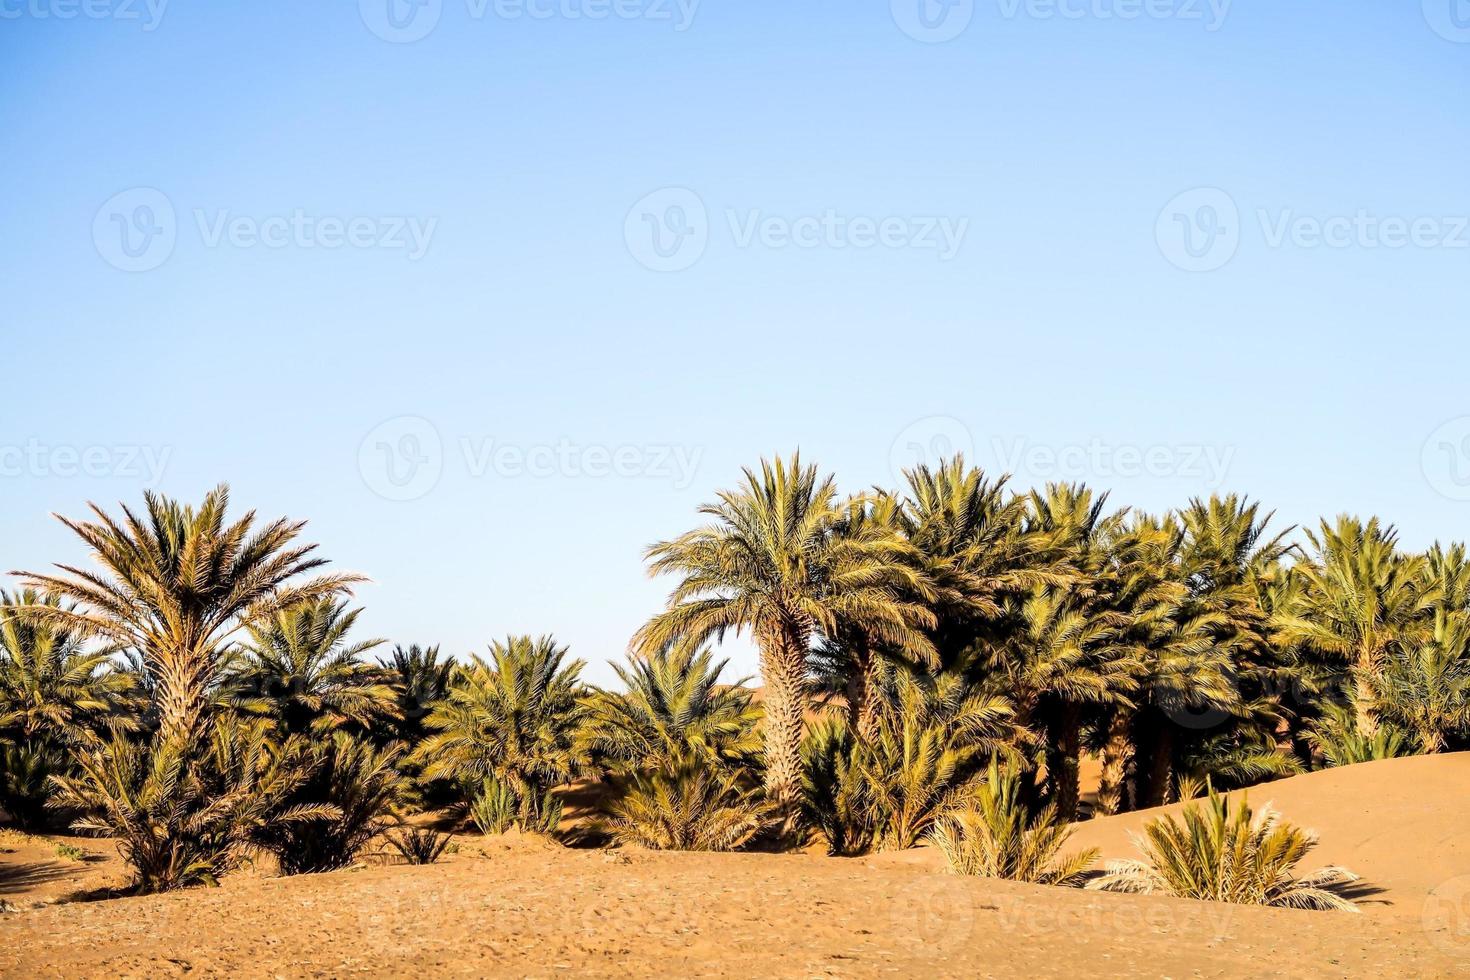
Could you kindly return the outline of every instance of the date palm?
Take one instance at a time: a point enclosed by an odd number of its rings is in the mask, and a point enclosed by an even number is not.
[[[754,759],[759,750],[758,723],[761,715],[743,678],[729,684],[720,680],[728,661],[714,661],[712,652],[673,649],[634,659],[628,667],[612,665],[626,692],[598,691],[590,698],[592,747],[616,766],[635,771],[672,770],[689,763],[742,766]]]
[[[448,657],[442,658],[438,645],[425,648],[415,644],[408,647],[396,646],[391,655],[378,661],[396,695],[398,708],[392,717],[384,720],[389,723],[387,737],[396,739],[411,747],[417,745],[426,734],[423,722],[432,707],[446,696],[455,664]]]
[[[197,508],[148,492],[141,514],[123,505],[120,520],[93,504],[93,521],[60,520],[88,545],[99,571],[60,564],[60,574],[20,573],[28,585],[76,605],[32,604],[26,612],[55,627],[92,633],[116,647],[138,651],[152,684],[163,740],[187,744],[199,734],[233,638],[249,624],[261,622],[283,609],[349,591],[361,578],[347,573],[305,577],[327,563],[314,555],[315,546],[297,542],[305,523],[280,519],[257,528],[254,512],[227,523],[229,489],[222,485],[209,493]]]
[[[1405,730],[1413,733],[1422,752],[1435,753],[1445,751],[1448,741],[1470,733],[1470,612],[1437,610],[1431,635],[1410,645],[1388,663],[1384,673],[1380,706],[1383,714]]]
[[[1052,800],[1063,820],[1074,820],[1078,803],[1082,731],[1086,712],[1102,706],[1132,703],[1127,699],[1137,686],[1137,666],[1126,643],[1121,642],[1125,617],[1091,606],[1060,588],[1038,588],[1021,600],[1010,602],[1009,618],[1016,626],[1004,642],[993,647],[988,661],[987,686],[1011,699],[1015,706],[1017,724],[1032,731],[1044,745]]]
[[[566,661],[567,649],[550,637],[514,636],[492,643],[489,660],[476,656],[454,671],[445,699],[434,706],[424,723],[431,734],[418,746],[413,759],[422,766],[425,779],[448,778],[470,788],[492,783],[515,796],[514,801],[521,810],[535,810],[551,788],[575,778],[583,768],[587,710],[580,674],[584,664],[579,660]]]
[[[913,571],[904,558],[909,546],[891,534],[875,528],[856,534],[837,533],[850,504],[840,500],[833,477],[822,477],[796,454],[789,460],[763,461],[758,472],[746,469],[744,484],[699,509],[712,523],[649,548],[650,573],[679,575],[667,608],[643,626],[633,640],[634,650],[647,654],[675,644],[697,647],[730,634],[752,633],[758,647],[765,694],[766,789],[789,839],[793,834],[801,802],[801,748],[809,699],[808,671],[815,641],[835,636],[843,624],[882,642],[898,641],[926,611],[905,596]]]
[[[44,598],[31,589],[16,594],[0,591],[0,741],[43,742],[56,746],[77,743],[88,731],[104,727],[108,722],[128,723],[134,686],[130,676],[117,668],[106,649],[87,649],[82,636],[66,624],[50,623],[24,611],[36,607],[59,608],[59,600]]]
[[[835,629],[820,634],[810,669],[818,686],[841,692],[852,728],[865,737],[873,737],[878,729],[882,679],[897,666],[916,665],[932,669],[939,666],[939,654],[930,635],[939,624],[933,610],[940,599],[939,588],[931,574],[935,563],[905,537],[902,504],[893,494],[879,493],[849,497],[832,527],[833,536],[858,542],[882,540],[890,542],[894,593],[900,601],[898,622],[839,617]]]
[[[365,654],[382,644],[383,640],[350,641],[349,636],[362,610],[349,610],[342,600],[323,598],[282,610],[265,622],[250,625],[240,662],[232,668],[232,686],[241,697],[258,703],[287,734],[325,733],[349,726],[364,730],[396,710],[396,696],[381,668],[362,659]]]
[[[958,454],[934,467],[922,465],[904,473],[906,483],[897,517],[903,537],[919,551],[935,594],[930,603],[938,620],[932,633],[939,661],[946,669],[962,658],[979,637],[993,638],[1004,599],[1042,585],[1061,585],[1071,579],[1066,569],[1040,553],[1043,539],[1026,531],[1027,499],[1008,491],[1006,478],[992,480]]]
[[[1376,724],[1378,692],[1385,663],[1424,633],[1424,615],[1433,602],[1435,590],[1427,584],[1424,558],[1399,552],[1396,531],[1373,518],[1366,522],[1342,515],[1334,525],[1323,520],[1319,533],[1307,532],[1314,554],[1294,569],[1304,580],[1296,605],[1276,621],[1276,639],[1283,644],[1299,643],[1345,664],[1350,675],[1355,723],[1362,734],[1370,737]]]
[[[1284,822],[1269,805],[1255,813],[1242,796],[1236,808],[1211,789],[1207,801],[1187,805],[1178,818],[1169,815],[1149,821],[1142,836],[1133,837],[1143,859],[1110,862],[1106,873],[1086,886],[1091,889],[1147,894],[1167,894],[1183,898],[1298,909],[1358,911],[1355,903],[1340,890],[1358,880],[1358,875],[1335,865],[1299,876],[1295,867],[1318,842],[1315,834]]]

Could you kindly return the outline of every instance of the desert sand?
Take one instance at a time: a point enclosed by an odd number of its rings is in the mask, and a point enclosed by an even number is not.
[[[0,855],[0,896],[21,909],[0,918],[0,972],[7,976],[164,976],[190,974],[251,976],[644,974],[835,976],[903,975],[1256,977],[1461,976],[1470,974],[1470,753],[1367,764],[1280,781],[1249,791],[1253,805],[1272,801],[1293,821],[1320,831],[1324,843],[1305,864],[1343,863],[1362,874],[1369,888],[1360,915],[1237,907],[1156,897],[1103,894],[947,876],[932,849],[843,860],[812,854],[678,854],[567,849],[532,837],[461,838],[459,851],[431,867],[373,866],[325,875],[279,878],[244,873],[215,888],[158,896],[46,905],[82,885],[95,888],[126,872],[113,856],[92,862],[63,862],[19,849]],[[1073,843],[1102,846],[1107,856],[1130,856],[1127,834],[1150,815],[1145,812],[1081,823]],[[87,848],[103,855],[106,842],[88,841]]]

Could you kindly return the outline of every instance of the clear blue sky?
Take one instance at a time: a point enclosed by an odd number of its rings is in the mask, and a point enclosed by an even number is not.
[[[80,514],[87,499],[137,501],[146,484],[191,499],[225,479],[240,506],[311,519],[309,533],[338,564],[373,576],[361,594],[370,633],[467,652],[506,632],[553,632],[591,662],[596,680],[668,589],[643,575],[642,547],[692,526],[695,507],[762,455],[799,447],[854,490],[885,481],[912,444],[968,447],[987,469],[1017,468],[1020,485],[1058,476],[1089,479],[1124,502],[1160,509],[1216,488],[1251,493],[1295,523],[1344,510],[1381,513],[1414,545],[1469,536],[1466,372],[1470,286],[1470,11],[1438,0],[1209,4],[1204,0],[984,0],[968,7],[845,0],[678,4],[652,0],[446,0],[335,2],[168,3],[156,20],[141,0],[91,0],[90,17],[66,0],[0,1],[0,120],[8,182],[0,201],[4,408],[0,415],[0,568],[37,568],[84,555],[48,512]]]

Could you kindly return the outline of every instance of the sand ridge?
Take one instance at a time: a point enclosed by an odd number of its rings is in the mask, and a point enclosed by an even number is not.
[[[1470,754],[1375,763],[1292,778],[1250,791],[1253,802],[1275,801],[1289,818],[1322,832],[1321,864],[1340,860],[1382,885],[1386,898],[1358,915],[1238,907],[1149,896],[1114,895],[957,877],[941,873],[931,849],[845,860],[810,854],[684,854],[566,849],[524,838],[463,838],[459,852],[432,867],[380,867],[294,878],[239,876],[214,889],[39,908],[0,917],[0,976],[465,976],[644,975],[662,973],[710,976],[1111,976],[1450,977],[1470,974],[1470,831],[1464,823]],[[1107,818],[1079,826],[1076,844],[1096,843],[1116,857],[1128,853],[1126,831],[1148,817],[1146,813]]]

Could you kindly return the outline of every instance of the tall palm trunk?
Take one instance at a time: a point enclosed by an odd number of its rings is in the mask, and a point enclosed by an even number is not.
[[[1077,703],[1066,702],[1060,706],[1052,747],[1049,751],[1047,765],[1052,785],[1053,796],[1060,818],[1071,821],[1076,819],[1080,792],[1081,710]]]
[[[1132,725],[1132,712],[1119,706],[1113,713],[1108,723],[1107,736],[1103,751],[1101,780],[1098,794],[1097,813],[1104,815],[1118,813],[1124,809],[1127,772],[1133,756]]]
[[[761,653],[761,667],[765,690],[764,742],[766,759],[765,788],[768,800],[775,806],[780,824],[779,832],[783,839],[790,840],[799,827],[802,778],[801,748],[804,735],[804,714],[807,693],[806,650],[798,631],[781,623],[762,628],[757,640]]]
[[[1353,706],[1358,733],[1370,738],[1378,726],[1373,712],[1374,696],[1371,681],[1371,674],[1374,668],[1370,657],[1364,655],[1354,671],[1354,702]]]
[[[193,651],[182,651],[159,657],[156,672],[158,681],[156,694],[160,726],[160,736],[164,741],[177,740],[184,745],[192,744],[201,727],[208,702],[208,686],[212,671],[208,658]]]
[[[1140,759],[1137,767],[1138,807],[1145,808],[1164,805],[1168,796],[1173,769],[1174,724],[1156,708],[1148,708],[1138,714],[1139,737],[1137,743]]]
[[[848,679],[846,691],[849,727],[864,739],[871,739],[876,735],[879,723],[879,706],[876,696],[880,681],[880,662],[866,643],[858,643],[853,646],[853,669]]]

